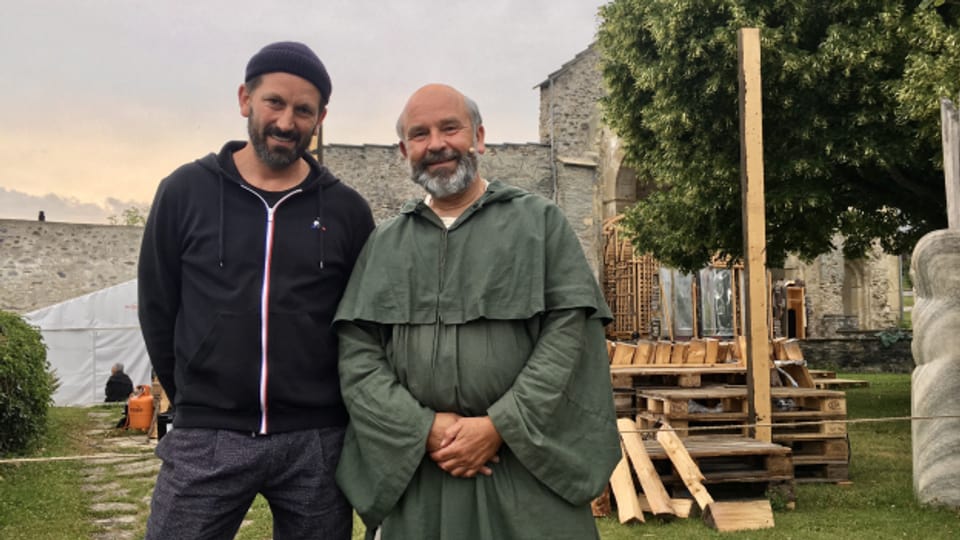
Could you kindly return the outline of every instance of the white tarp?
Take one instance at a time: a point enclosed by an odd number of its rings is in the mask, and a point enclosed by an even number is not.
[[[47,357],[59,381],[59,387],[53,397],[57,406],[81,405],[102,402],[105,398],[105,385],[114,363],[121,362],[135,386],[150,383],[151,367],[142,338],[137,317],[137,280],[133,280],[25,314],[27,322],[39,327],[48,348]]]

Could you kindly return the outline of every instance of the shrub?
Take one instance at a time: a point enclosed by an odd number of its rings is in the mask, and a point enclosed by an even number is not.
[[[46,348],[37,329],[29,325],[19,315],[0,311],[0,456],[24,452],[33,448],[45,430],[48,409],[52,402],[52,394],[57,386],[46,358]]]
[[[882,348],[889,348],[899,341],[907,341],[912,339],[912,332],[899,328],[893,328],[891,329],[883,330],[875,334],[879,339]]]

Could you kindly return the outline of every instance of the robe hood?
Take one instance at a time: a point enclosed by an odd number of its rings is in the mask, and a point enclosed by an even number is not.
[[[366,270],[353,274],[334,321],[364,321],[385,324],[430,324],[440,320],[448,324],[459,324],[479,319],[520,320],[553,310],[585,308],[589,317],[608,323],[612,317],[576,237],[572,235],[560,209],[545,198],[493,180],[485,193],[447,229],[423,200],[410,200],[404,204],[399,215],[381,224],[371,236],[358,260],[358,267]],[[547,261],[549,252],[565,254],[554,258],[548,268]],[[423,261],[435,261],[440,253],[440,269]],[[523,208],[523,212],[509,212],[511,204]],[[468,236],[453,243],[447,238],[456,236]],[[469,220],[480,226],[460,227]]]

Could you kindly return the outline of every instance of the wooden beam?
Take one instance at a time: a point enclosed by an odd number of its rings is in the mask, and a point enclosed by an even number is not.
[[[647,453],[636,424],[632,420],[625,418],[618,418],[617,423],[623,445],[637,475],[651,512],[656,515],[675,515],[676,513],[671,504],[670,497],[652,461]]]
[[[960,229],[960,116],[954,104],[948,99],[942,97],[941,103],[942,138],[943,152],[943,164],[946,188],[947,214],[948,229]]]
[[[705,478],[679,437],[671,427],[664,425],[657,432],[656,438],[669,457],[675,470],[686,486],[691,496],[695,499],[701,510],[705,510],[714,500],[702,483]]]
[[[770,355],[768,336],[768,312],[765,251],[765,215],[762,122],[762,91],[760,71],[760,36],[757,28],[743,28],[738,31],[739,84],[742,206],[744,245],[745,297],[746,301],[744,334],[747,341],[746,359],[748,374],[749,418],[751,423],[760,424],[751,430],[756,439],[771,442]]]
[[[617,504],[618,518],[621,524],[645,521],[640,504],[636,488],[633,481],[625,451],[622,450],[622,457],[613,472],[610,481],[610,485]]]

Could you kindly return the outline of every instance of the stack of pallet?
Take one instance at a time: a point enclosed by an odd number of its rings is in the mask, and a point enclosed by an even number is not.
[[[659,333],[660,321],[655,309],[660,293],[658,278],[659,264],[649,255],[642,255],[635,253],[629,236],[624,234],[618,225],[622,215],[606,221],[603,226],[603,236],[604,240],[603,255],[604,268],[602,273],[604,280],[602,284],[604,295],[613,315],[613,322],[605,328],[609,338],[625,340],[629,339],[636,333]]]
[[[608,341],[608,350],[611,354],[611,363],[612,367],[677,365],[708,366],[719,364],[738,363],[744,343],[742,338],[732,341],[723,341],[711,338],[695,339],[687,341],[651,340],[639,340],[633,343]]]
[[[756,500],[745,500],[742,493],[733,501],[717,501],[715,497],[717,483],[707,478],[717,476],[702,469],[723,453],[729,458],[769,455],[772,462],[781,464],[780,476],[790,485],[789,497],[792,502],[792,469],[789,458],[789,450],[780,446],[752,440],[739,441],[725,452],[712,443],[699,446],[690,440],[683,441],[668,426],[657,430],[655,440],[643,440],[633,420],[622,418],[617,421],[622,441],[623,457],[611,476],[612,493],[617,502],[617,513],[621,523],[645,522],[644,512],[659,516],[689,517],[695,507],[699,508],[705,522],[711,527],[721,531],[753,530],[773,527],[773,515],[767,492],[761,492]],[[609,510],[609,495],[594,501],[594,515],[605,515]],[[682,491],[684,496],[672,496],[670,492]]]
[[[692,341],[682,345],[667,342],[645,343],[616,343],[611,346],[611,371],[616,391],[618,416],[634,418],[641,430],[652,430],[661,425],[670,425],[681,438],[716,439],[732,436],[746,437],[749,431],[749,407],[745,365],[739,351],[746,349],[742,341],[713,346],[705,339],[700,343]],[[848,480],[849,447],[846,430],[846,401],[843,391],[817,388],[807,369],[796,340],[774,340],[770,347],[774,357],[771,362],[772,436],[773,442],[792,450],[793,475],[798,482],[843,482]],[[714,358],[724,358],[720,364]],[[684,354],[674,352],[683,348]]]

